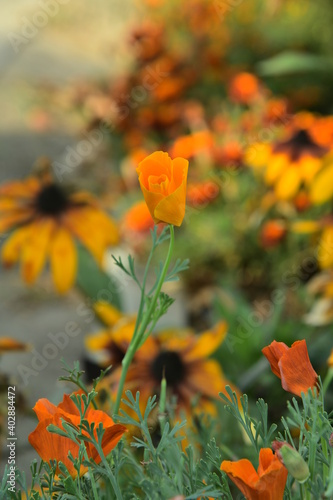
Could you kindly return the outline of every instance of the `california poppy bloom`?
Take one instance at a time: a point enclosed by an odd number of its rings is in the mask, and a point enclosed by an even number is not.
[[[45,261],[49,258],[54,282],[57,290],[61,293],[66,292],[73,284],[76,276],[77,264],[77,253],[74,241],[76,237],[100,263],[106,247],[118,243],[118,230],[115,224],[98,206],[97,202],[89,193],[81,192],[69,194],[59,185],[55,183],[51,175],[47,173],[40,177],[31,177],[23,181],[16,181],[10,182],[0,187],[0,231],[14,230],[2,247],[2,261],[7,268],[20,260],[23,280],[29,284],[33,284],[45,265]]]
[[[219,347],[226,335],[227,327],[226,322],[220,322],[212,329],[204,332],[200,335],[196,335],[190,330],[172,330],[162,331],[155,335],[150,337],[137,352],[127,374],[125,389],[133,392],[140,391],[141,404],[144,406],[149,396],[159,393],[162,379],[164,373],[169,394],[177,397],[178,410],[184,409],[189,415],[193,414],[191,405],[194,398],[200,396],[196,406],[199,411],[207,410],[211,412],[212,406],[211,401],[218,398],[218,393],[224,390],[226,384],[232,385],[225,379],[219,363],[215,360],[207,358]],[[118,367],[109,378],[111,390],[116,394],[122,367]]]
[[[162,222],[175,225],[180,226],[185,215],[186,189],[188,166],[188,161],[183,158],[176,158],[172,160],[166,152],[158,151],[150,155],[140,162],[137,171],[141,188],[148,208],[156,224]]]
[[[283,389],[300,397],[302,393],[307,393],[309,388],[317,387],[318,376],[311,364],[309,357],[305,340],[294,342],[290,348],[285,343],[275,341],[261,350],[269,362],[273,373],[280,378]]]
[[[273,453],[270,448],[261,448],[259,455],[259,466],[257,472],[249,460],[243,459],[235,462],[229,461],[223,461],[221,465],[221,470],[225,472],[243,494],[247,500],[283,500],[284,491],[287,479],[288,473],[287,469]]]
[[[56,406],[51,403],[46,399],[39,399],[33,408],[38,418],[39,422],[36,428],[28,437],[30,443],[45,462],[52,460],[60,461],[65,464],[72,477],[76,477],[77,473],[72,461],[67,457],[70,451],[75,459],[78,457],[79,449],[79,445],[68,438],[48,431],[47,427],[52,424],[63,430],[62,420],[67,422],[78,428],[80,423],[80,414],[78,409],[68,395],[64,395],[62,403]],[[102,440],[102,446],[104,454],[108,455],[118,442],[126,430],[125,426],[118,424],[114,424],[113,420],[105,412],[88,408],[85,418],[90,424],[95,423],[95,436],[97,437],[96,429],[101,422],[105,431]],[[96,463],[100,463],[101,459],[92,443],[85,442],[86,449],[88,457],[94,459]],[[80,471],[80,476],[86,473],[88,469],[82,465]],[[88,435],[83,429],[81,433]]]

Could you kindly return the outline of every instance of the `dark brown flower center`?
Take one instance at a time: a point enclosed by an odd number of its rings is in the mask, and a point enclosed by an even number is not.
[[[38,211],[44,215],[53,216],[59,215],[63,212],[68,208],[69,202],[68,198],[66,194],[60,187],[55,184],[49,184],[42,189],[38,195],[36,202],[36,206]]]
[[[289,140],[282,142],[278,143],[274,148],[274,152],[279,153],[285,153],[289,156],[291,161],[296,161],[304,154],[308,154],[314,157],[320,158],[322,156],[327,152],[327,148],[322,147],[316,144],[311,137],[309,133],[305,130],[301,129],[292,136]]]
[[[153,361],[151,367],[152,374],[155,379],[159,382],[161,381],[164,375],[169,386],[175,386],[180,383],[183,379],[185,374],[185,367],[183,362],[177,352],[171,351],[162,351]]]

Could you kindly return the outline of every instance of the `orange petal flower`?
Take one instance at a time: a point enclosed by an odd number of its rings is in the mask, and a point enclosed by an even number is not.
[[[150,155],[139,163],[137,171],[141,188],[148,208],[156,224],[162,222],[175,225],[180,226],[185,215],[186,189],[188,166],[188,161],[183,158],[176,158],[172,160],[166,152],[158,151]]]
[[[243,104],[247,104],[254,100],[258,96],[260,91],[260,87],[259,80],[252,73],[242,72],[235,76],[231,82],[229,90],[229,94],[231,98],[235,101]]]
[[[270,220],[265,223],[262,228],[260,236],[261,244],[264,248],[269,248],[277,246],[283,239],[286,235],[287,229],[286,231],[286,226],[284,222],[280,220]]]
[[[257,472],[250,461],[246,459],[242,459],[236,462],[227,461],[223,461],[221,465],[221,470],[225,472],[248,500],[282,500],[288,473],[287,469],[282,464],[279,459],[275,456],[270,448],[261,448],[259,456],[259,466]]]
[[[63,402],[56,406],[51,403],[46,399],[39,399],[33,408],[38,418],[39,422],[36,428],[28,437],[30,443],[41,457],[45,461],[55,460],[63,462],[73,478],[78,474],[72,462],[68,457],[70,451],[74,458],[78,457],[79,450],[79,446],[68,438],[49,432],[46,428],[51,424],[63,429],[62,420],[70,423],[76,427],[80,425],[80,414],[74,402],[70,399],[69,395],[64,395]],[[118,442],[127,429],[122,425],[118,424],[114,424],[113,420],[105,412],[88,408],[85,418],[89,423],[95,423],[95,436],[97,438],[96,429],[101,422],[105,430],[102,441],[103,450],[105,455],[108,455]],[[98,463],[102,460],[92,443],[85,443],[88,457],[93,459]],[[81,466],[80,475],[87,473],[87,467]],[[88,435],[83,430],[83,434]]]
[[[29,345],[25,343],[16,340],[9,337],[0,337],[0,353],[15,351],[26,351],[29,349]]]
[[[311,364],[309,357],[305,340],[294,342],[290,348],[282,342],[273,341],[270,345],[261,350],[270,363],[273,373],[280,378],[283,389],[299,396],[303,393],[307,393],[308,389],[317,386],[318,376]]]

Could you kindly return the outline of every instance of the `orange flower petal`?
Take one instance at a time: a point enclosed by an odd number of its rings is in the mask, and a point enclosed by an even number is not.
[[[304,340],[294,342],[291,347],[282,357],[279,362],[279,366],[281,377],[281,384],[284,389],[296,395],[301,396],[301,393],[307,393],[308,389],[317,386],[318,376],[311,364],[309,357],[305,340]]]
[[[271,369],[274,374],[280,378],[281,378],[280,370],[278,365],[279,361],[283,355],[287,352],[289,348],[286,344],[282,342],[278,342],[274,340],[270,345],[263,348],[262,351],[265,356],[268,360],[271,366]]]
[[[258,472],[256,472],[252,464],[247,459],[243,459],[236,462],[223,461],[220,469],[227,473],[229,477],[236,485],[248,500],[283,500],[284,491],[288,474],[287,470],[269,448],[261,448],[259,455],[259,463]]]
[[[186,186],[188,167],[188,161],[182,158],[177,158],[173,160],[164,152],[158,151],[149,156],[139,164],[137,171],[141,188],[148,208],[153,218],[155,223],[164,222],[180,226],[185,215],[186,191]]]

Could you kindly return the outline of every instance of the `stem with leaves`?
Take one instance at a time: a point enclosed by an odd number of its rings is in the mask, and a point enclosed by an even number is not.
[[[137,350],[142,344],[147,337],[145,334],[147,328],[151,322],[155,325],[157,321],[156,317],[153,318],[156,305],[160,295],[161,289],[166,278],[171,259],[174,243],[174,229],[173,225],[169,225],[170,237],[169,247],[166,259],[162,269],[158,276],[155,286],[153,288],[154,293],[146,295],[145,292],[145,288],[148,270],[152,257],[152,255],[156,247],[156,241],[154,237],[156,238],[156,229],[153,234],[153,246],[149,256],[144,275],[143,284],[141,287],[141,298],[139,310],[133,335],[131,342],[125,355],[122,362],[122,370],[117,395],[114,411],[117,414],[119,410],[121,399],[128,370]],[[144,304],[147,303],[147,308],[144,312]],[[148,330],[150,334],[152,329]]]

